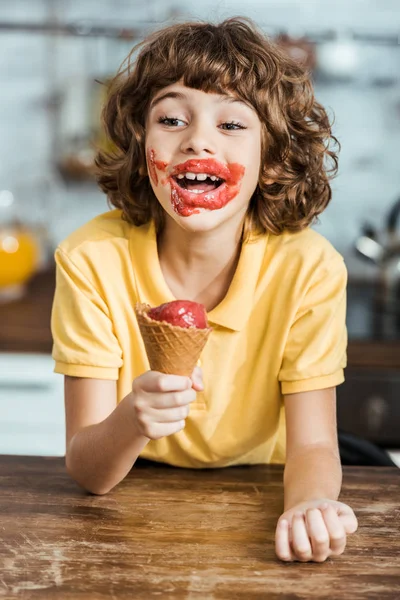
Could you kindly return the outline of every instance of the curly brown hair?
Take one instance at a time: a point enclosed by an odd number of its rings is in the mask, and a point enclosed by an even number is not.
[[[246,238],[250,232],[281,234],[284,230],[296,232],[310,225],[329,203],[332,194],[329,180],[336,176],[339,156],[329,147],[332,139],[340,149],[339,141],[331,134],[331,124],[324,108],[315,99],[310,73],[286,54],[278,45],[263,35],[249,18],[234,17],[217,24],[194,22],[174,24],[152,34],[133,48],[110,84],[102,115],[106,135],[113,145],[113,150],[100,150],[96,157],[97,181],[113,206],[122,209],[122,219],[140,226],[153,218],[158,234],[162,229],[165,221],[164,212],[153,192],[147,172],[145,152],[146,116],[151,100],[157,91],[180,80],[186,86],[207,92],[232,93],[250,103],[256,111],[262,126],[262,154],[258,184],[249,204],[243,234]],[[330,169],[326,159],[333,161]]]

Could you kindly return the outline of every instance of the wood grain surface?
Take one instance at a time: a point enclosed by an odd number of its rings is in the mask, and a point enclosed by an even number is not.
[[[350,537],[344,555],[322,563],[281,563],[274,554],[274,534],[276,522],[282,510],[282,466],[237,467],[214,470],[185,470],[143,461],[138,462],[124,481],[106,496],[87,495],[66,475],[63,458],[51,458],[2,456],[0,460],[0,597],[10,599],[144,599],[273,599],[356,599],[398,600],[400,596],[400,558],[399,554],[400,512],[399,507],[400,469],[384,467],[345,467],[342,500],[353,507],[359,519],[359,531]]]

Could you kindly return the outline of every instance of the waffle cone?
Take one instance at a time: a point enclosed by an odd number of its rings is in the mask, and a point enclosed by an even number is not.
[[[185,328],[172,325],[164,321],[157,321],[150,318],[147,314],[151,307],[147,304],[135,304],[135,311],[139,327],[145,346],[151,370],[158,371],[163,373],[187,376],[191,375],[210,334],[213,329]]]

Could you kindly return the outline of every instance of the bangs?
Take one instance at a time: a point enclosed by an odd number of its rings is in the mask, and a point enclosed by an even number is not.
[[[183,29],[173,28],[169,39],[156,39],[147,49],[147,56],[142,56],[142,60],[151,62],[152,69],[144,69],[147,73],[147,86],[151,88],[151,97],[159,90],[181,80],[185,86],[207,92],[222,94],[229,93],[250,103],[258,111],[258,94],[261,88],[267,89],[277,77],[276,68],[266,48],[260,48],[260,41],[245,25],[242,32],[240,26],[222,28],[209,24],[196,24]]]
[[[236,96],[241,96],[250,102],[250,90],[254,89],[256,82],[255,74],[243,69],[241,73],[237,68],[237,64],[226,55],[215,56],[211,49],[208,56],[203,53],[198,55],[200,56],[195,68],[193,68],[193,61],[188,59],[182,64],[176,80],[182,80],[185,86],[207,92],[222,94],[229,92]]]

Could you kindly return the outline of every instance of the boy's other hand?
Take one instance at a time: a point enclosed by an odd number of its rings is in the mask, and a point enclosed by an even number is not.
[[[203,388],[201,371],[200,367],[196,367],[190,377],[166,374],[154,371],[148,371],[135,379],[132,385],[132,391],[129,397],[133,415],[134,425],[140,434],[150,439],[155,440],[181,431],[185,425],[185,420],[189,414],[190,403],[196,399],[196,391],[201,391]]]
[[[346,504],[328,499],[320,499],[301,503],[293,507],[281,515],[278,521],[275,536],[275,549],[277,557],[283,561],[318,562],[324,562],[328,557],[342,554],[346,545],[346,536],[356,531],[358,526],[357,519],[352,509]]]

